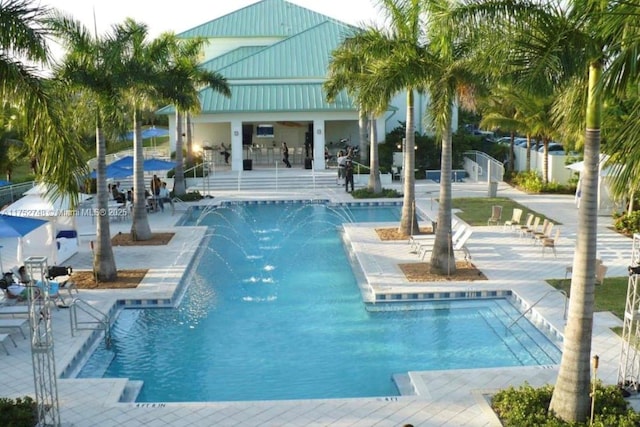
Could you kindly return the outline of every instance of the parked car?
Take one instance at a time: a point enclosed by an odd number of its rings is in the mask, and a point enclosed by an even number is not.
[[[548,144],[548,153],[551,155],[564,155],[565,151],[563,145],[558,143],[552,142]],[[544,152],[544,146],[541,146],[538,150],[538,152]]]

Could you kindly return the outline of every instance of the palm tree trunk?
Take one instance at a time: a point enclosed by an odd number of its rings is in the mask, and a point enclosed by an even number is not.
[[[595,62],[589,66],[589,86],[586,116],[586,134],[584,150],[584,168],[582,176],[582,195],[578,215],[578,230],[576,246],[574,253],[573,272],[570,291],[569,310],[560,368],[549,409],[566,422],[586,422],[590,413],[590,363],[592,339],[595,281],[595,266],[597,243],[597,206],[601,116],[602,100],[597,88],[602,72],[602,64]]]
[[[143,165],[144,159],[143,155],[142,132],[140,120],[138,120],[138,110],[134,110],[134,179],[134,199],[133,216],[131,230],[132,239],[142,241],[151,239],[152,235],[149,223],[145,204],[146,200],[145,194],[144,175]]]
[[[435,231],[434,245],[430,262],[430,271],[437,274],[448,275],[456,272],[455,256],[453,249],[451,227],[452,217],[451,213],[452,201],[452,184],[451,180],[452,162],[452,138],[450,116],[442,133],[442,146],[440,186],[437,227]]]
[[[192,167],[194,164],[193,153],[192,134],[191,117],[191,113],[187,112],[186,117],[186,161],[187,167]]]
[[[368,189],[375,194],[381,193],[382,189],[380,179],[379,167],[378,150],[377,138],[376,121],[373,117],[369,120],[370,130],[370,172],[368,185]]]
[[[185,194],[186,190],[184,174],[183,155],[182,116],[178,110],[176,110],[176,148],[175,157],[176,163],[174,181],[174,194],[179,197]]]
[[[409,235],[419,230],[419,226],[415,209],[415,177],[414,173],[415,165],[415,136],[414,113],[414,98],[413,89],[407,90],[407,114],[404,161],[404,185],[403,189],[404,193],[403,202],[400,225],[398,232],[405,235]]]
[[[117,271],[111,243],[109,216],[108,213],[108,195],[106,185],[106,143],[99,124],[96,128],[96,140],[97,162],[96,178],[97,198],[97,210],[96,233],[97,238],[93,250],[93,268],[98,281],[103,282],[114,281],[117,277]]]
[[[360,162],[364,164],[366,161],[367,152],[366,148],[367,136],[367,112],[362,108],[360,108],[359,113],[359,152],[361,157]]]

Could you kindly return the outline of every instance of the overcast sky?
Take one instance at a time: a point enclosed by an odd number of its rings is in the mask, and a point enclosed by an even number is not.
[[[105,32],[114,24],[123,22],[125,18],[130,17],[149,26],[150,37],[155,37],[165,31],[173,31],[179,33],[257,2],[256,0],[180,0],[176,1],[140,0],[41,0],[41,4],[50,6],[70,14],[81,21],[89,28],[93,28],[94,11],[99,35]],[[372,22],[376,20],[380,22],[376,0],[287,0],[290,2],[353,25]]]

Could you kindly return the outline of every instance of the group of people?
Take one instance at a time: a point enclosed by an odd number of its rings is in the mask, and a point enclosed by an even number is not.
[[[151,198],[152,202],[158,204],[154,209],[160,208],[161,211],[164,212],[164,203],[169,203],[172,209],[174,209],[174,205],[169,192],[166,182],[160,180],[160,179],[157,175],[153,175],[150,186],[152,194],[146,197]]]
[[[26,300],[27,298],[27,285],[31,281],[24,265],[18,269],[16,276],[13,272],[5,272],[0,280],[0,287],[4,292],[7,299],[15,299],[19,301]]]

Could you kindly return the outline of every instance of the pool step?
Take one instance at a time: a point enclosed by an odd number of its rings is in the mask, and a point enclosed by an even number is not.
[[[393,374],[392,379],[396,386],[400,395],[403,396],[415,396],[416,394],[415,389],[411,380],[408,374]]]
[[[122,403],[128,403],[135,402],[143,386],[144,382],[140,380],[129,380],[126,385],[120,397],[119,402]]]

